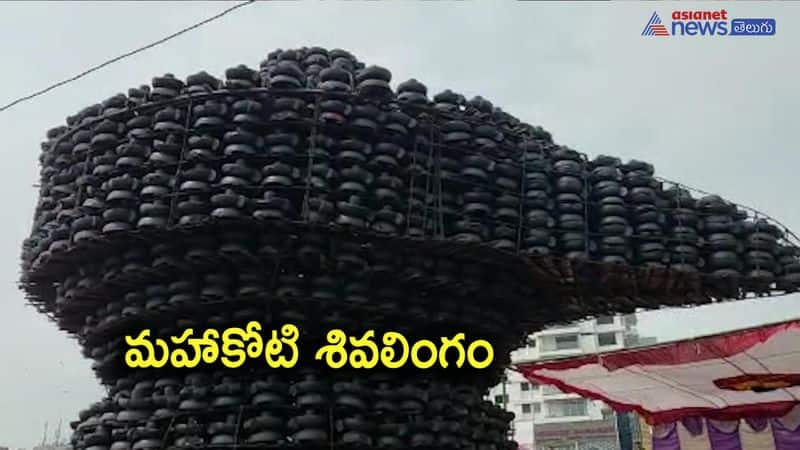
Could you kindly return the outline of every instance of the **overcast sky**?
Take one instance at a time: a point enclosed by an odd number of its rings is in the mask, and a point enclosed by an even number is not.
[[[3,163],[0,190],[4,212],[0,225],[0,293],[0,446],[29,447],[40,440],[45,420],[52,431],[61,417],[66,423],[102,394],[76,344],[27,306],[17,288],[19,246],[28,233],[35,201],[39,144],[46,130],[83,107],[169,71],[181,77],[204,69],[221,76],[226,68],[242,63],[255,67],[270,50],[312,45],[347,48],[363,61],[391,68],[397,82],[416,76],[434,93],[449,87],[470,96],[480,94],[526,121],[546,127],[558,141],[592,155],[609,154],[652,161],[659,175],[722,194],[740,203],[759,207],[795,229],[800,229],[797,185],[800,168],[797,121],[800,98],[797,82],[800,65],[796,52],[800,36],[800,3],[683,3],[679,5],[726,7],[732,17],[776,17],[778,34],[774,37],[646,38],[639,36],[655,7],[665,19],[678,3],[540,3],[501,1],[470,3],[364,3],[358,2],[256,3],[218,21],[0,114]],[[43,87],[111,57],[154,40],[224,9],[226,5],[212,2],[160,3],[18,3],[0,2],[0,104]],[[672,339],[800,317],[800,298],[788,297],[642,315],[640,334]]]

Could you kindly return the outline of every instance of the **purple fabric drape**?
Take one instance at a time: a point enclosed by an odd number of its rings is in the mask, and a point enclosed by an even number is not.
[[[795,450],[800,449],[800,426],[793,430],[788,428],[778,419],[771,420],[773,436],[776,450]]]
[[[681,449],[677,425],[672,423],[668,432],[659,433],[654,430],[653,437],[653,450],[681,450]]]
[[[681,419],[681,422],[691,436],[697,436],[701,434],[705,424],[710,450],[742,450],[742,446],[739,429],[740,421],[718,421],[693,417]],[[775,450],[800,450],[800,405],[797,406],[783,417],[774,419],[758,418],[749,418],[745,419],[749,426],[756,432],[768,433],[767,429],[771,424],[771,432],[773,437]],[[653,450],[681,450],[680,436],[678,430],[678,423],[658,425],[654,427],[652,436]]]
[[[746,418],[745,420],[752,430],[756,432],[761,432],[765,430],[769,423],[768,419],[764,418]]]
[[[706,424],[710,445],[712,450],[742,450],[742,449],[738,426],[729,427],[727,430],[710,420],[706,420]]]
[[[697,436],[703,433],[703,418],[694,416],[684,418],[681,422],[688,432],[693,436]]]

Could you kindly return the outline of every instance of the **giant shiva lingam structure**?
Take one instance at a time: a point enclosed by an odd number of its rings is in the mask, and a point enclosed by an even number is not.
[[[22,285],[30,302],[78,340],[109,394],[74,421],[73,447],[80,450],[132,450],[215,447],[303,447],[507,449],[510,415],[481,399],[484,391],[498,381],[511,350],[541,326],[603,313],[794,291],[800,286],[800,254],[782,227],[714,195],[696,199],[685,187],[656,178],[651,164],[602,156],[589,160],[577,151],[554,144],[546,131],[522,122],[480,97],[469,100],[449,89],[429,99],[426,86],[413,78],[392,89],[390,71],[361,63],[347,51],[316,48],[274,51],[256,70],[241,65],[227,70],[223,81],[202,71],[181,81],[170,74],[86,108],[49,132],[41,154],[41,189],[32,232],[24,244]],[[181,368],[152,361],[157,368],[129,368],[126,336],[176,343],[188,330],[242,328],[258,336],[248,323],[259,322],[268,352],[298,358],[292,368],[274,367],[261,357],[234,364],[206,364],[220,353],[202,351],[203,363]],[[460,352],[453,346],[440,361],[429,345],[417,359],[451,362],[448,369],[386,368],[384,352],[375,368],[330,368],[314,357],[334,329],[359,339],[373,329],[378,346],[464,335],[463,348],[476,341],[492,343],[495,357],[487,368],[457,368]],[[262,347],[239,347],[242,358],[261,354]],[[470,360],[490,360],[485,348]]]

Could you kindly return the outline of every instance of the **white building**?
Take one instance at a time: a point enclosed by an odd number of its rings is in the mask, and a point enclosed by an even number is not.
[[[491,389],[489,396],[497,405],[515,413],[515,419],[513,424],[514,438],[523,449],[552,450],[592,448],[613,450],[618,448],[614,436],[608,437],[609,430],[615,430],[614,414],[601,402],[588,400],[576,395],[563,393],[553,386],[531,384],[515,371],[508,371],[506,382]],[[639,340],[635,330],[636,315],[625,316],[619,315],[612,317],[601,317],[569,325],[550,328],[533,334],[529,338],[527,346],[511,353],[512,364],[616,350],[637,345]],[[554,439],[560,427],[568,430],[572,425],[571,437],[577,429],[604,430],[602,435],[586,436],[586,439],[598,441],[588,447],[577,442],[562,442],[550,445],[537,441],[534,432],[534,424],[541,430],[548,430],[548,439]],[[606,425],[600,428],[584,426],[588,422]]]

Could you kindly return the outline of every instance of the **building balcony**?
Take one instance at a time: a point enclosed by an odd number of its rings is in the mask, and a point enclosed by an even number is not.
[[[574,356],[583,354],[587,353],[585,349],[578,347],[579,348],[557,349],[542,349],[539,351],[540,359],[549,359],[570,356]]]
[[[541,358],[538,348],[528,347],[522,347],[511,352],[511,360],[516,363],[522,362],[526,362],[535,361]]]
[[[550,336],[554,335],[567,334],[582,333],[582,328],[581,323],[576,323],[558,327],[549,328],[539,331],[534,334],[535,337]]]

